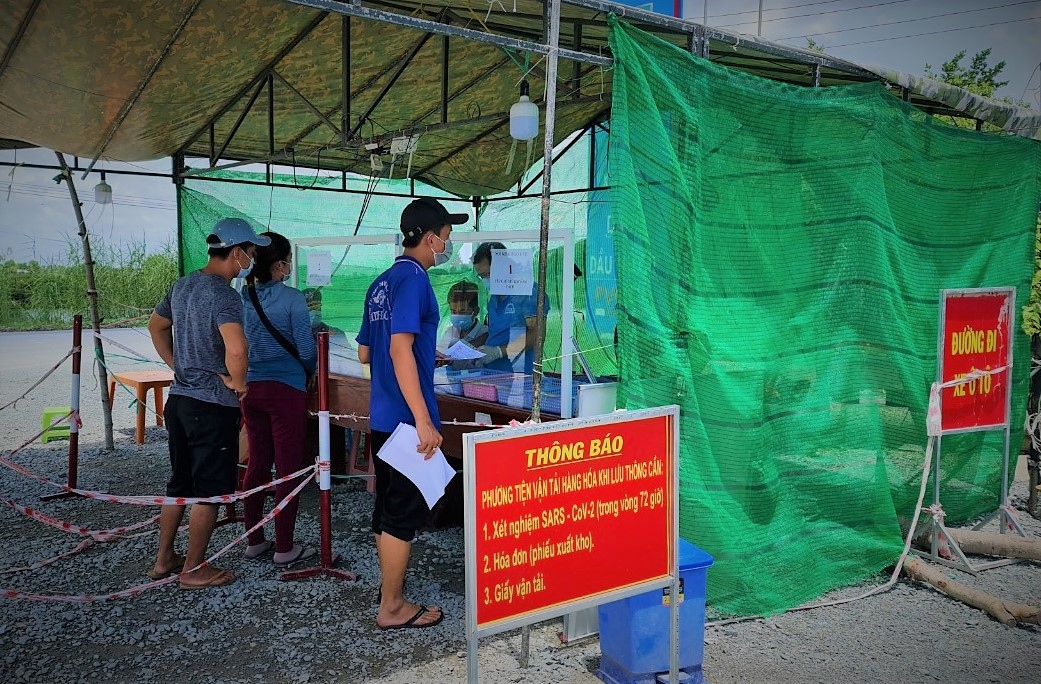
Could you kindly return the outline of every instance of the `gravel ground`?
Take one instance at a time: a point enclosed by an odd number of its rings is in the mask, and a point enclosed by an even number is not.
[[[356,582],[322,579],[282,583],[270,562],[245,560],[238,546],[219,561],[242,578],[226,588],[186,593],[169,584],[131,599],[100,603],[47,603],[0,598],[0,682],[168,682],[189,672],[194,680],[220,682],[432,682],[465,681],[462,530],[424,532],[416,542],[408,578],[416,599],[445,607],[446,621],[432,629],[381,634],[374,627],[377,568],[367,525],[372,500],[358,481],[335,485],[333,492],[334,547],[343,567],[359,574]],[[1009,627],[932,590],[902,581],[885,593],[846,605],[710,627],[705,632],[705,676],[713,684],[745,682],[1041,682],[1041,627]],[[150,425],[145,446],[133,444],[133,416],[126,393],[115,401],[116,451],[103,452],[99,391],[86,363],[83,381],[84,424],[80,453],[80,487],[127,494],[161,493],[168,469],[164,430]],[[96,545],[77,555],[33,571],[0,574],[0,588],[76,594],[114,592],[143,582],[154,557],[155,536]],[[532,628],[530,667],[520,669],[518,632],[483,639],[480,650],[481,681],[594,683],[600,648],[595,638],[561,648],[558,619]],[[69,334],[63,333],[0,333],[0,406],[25,391],[68,349]],[[100,529],[145,519],[155,511],[74,499],[40,503],[38,497],[53,490],[0,467],[0,496],[33,506],[57,518]],[[5,506],[0,512],[0,571],[37,562],[73,548],[81,539],[42,525]],[[44,406],[68,404],[68,364],[0,418],[0,444],[8,451],[36,433]],[[949,576],[1016,602],[1041,604],[1041,563],[1022,563],[986,571],[978,579],[951,569]],[[15,457],[16,461],[59,482],[66,477],[67,442],[35,443]],[[317,492],[310,486],[303,494],[297,532],[299,541],[318,543]],[[107,332],[113,338],[154,359],[147,336],[140,329]],[[218,528],[211,549],[222,547],[242,530],[237,524]],[[110,365],[119,370],[151,367],[110,355]],[[1025,508],[1026,487],[1020,482],[1013,487],[1013,505]],[[832,597],[857,594],[888,579],[880,576],[875,582],[837,592]],[[1021,521],[1034,535],[1041,535],[1041,523],[1022,513]]]

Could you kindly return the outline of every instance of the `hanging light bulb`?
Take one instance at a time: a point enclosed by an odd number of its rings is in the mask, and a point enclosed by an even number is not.
[[[516,140],[530,141],[537,136],[539,128],[539,107],[529,99],[529,82],[523,79],[520,83],[520,98],[510,109],[510,134]]]
[[[99,204],[112,204],[112,187],[106,182],[104,172],[102,172],[101,180],[94,188],[95,202]]]

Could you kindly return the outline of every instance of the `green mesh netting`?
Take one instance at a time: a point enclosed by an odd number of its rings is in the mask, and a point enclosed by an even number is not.
[[[631,408],[677,403],[681,406],[680,533],[715,555],[707,600],[725,613],[773,613],[817,597],[831,588],[854,583],[895,562],[901,549],[901,528],[912,514],[920,482],[929,384],[935,379],[939,293],[942,288],[1014,285],[1018,302],[1026,302],[1041,181],[1041,145],[1021,138],[978,134],[942,124],[901,102],[878,84],[812,89],[764,80],[714,65],[615,20],[610,35],[615,60],[610,159],[615,247],[619,274],[619,360],[623,401]],[[942,501],[949,520],[961,521],[997,507],[1003,432],[980,432],[943,439]],[[1029,364],[1029,340],[1020,334],[1016,340],[1012,426],[1018,434],[1024,412]]]
[[[200,269],[207,261],[205,238],[220,217],[235,216],[248,220],[259,230],[275,230],[295,242],[305,238],[326,238],[358,235],[397,236],[400,212],[412,199],[411,194],[440,197],[450,211],[474,213],[472,203],[423,184],[401,179],[402,169],[397,170],[398,179],[316,175],[313,171],[272,175],[273,186],[265,186],[266,174],[228,170],[207,172],[208,179],[189,177],[179,189],[181,271]],[[590,168],[596,161],[587,139],[580,140],[553,162],[553,192],[550,220],[553,228],[570,230],[576,237],[575,262],[584,275],[574,280],[574,333],[596,376],[615,375],[614,327],[595,326],[597,318],[587,314],[586,273],[597,265],[585,263],[586,224],[596,196],[576,189],[588,187]],[[308,251],[330,251],[334,273],[331,284],[322,288],[323,322],[345,332],[352,342],[359,328],[364,294],[373,280],[394,258],[394,246],[325,246],[302,248],[294,265],[301,290],[306,287]],[[497,240],[497,231],[539,231],[541,198],[500,196],[483,205],[479,219],[480,233],[474,234],[475,220],[452,231],[457,254],[449,264],[429,270],[431,281],[442,308],[442,329],[448,326],[447,292],[460,279],[477,283],[467,255],[481,240]],[[561,301],[563,278],[563,254],[560,240],[551,241],[546,289],[550,305],[544,351],[546,373],[558,373],[561,367]],[[539,162],[522,179],[537,191],[541,186]],[[507,242],[505,246],[530,248],[537,252],[538,242]],[[485,290],[481,290],[481,311],[487,311]],[[344,185],[359,194],[338,192]],[[598,162],[606,167],[606,158],[601,151]],[[463,248],[469,238],[478,238]]]

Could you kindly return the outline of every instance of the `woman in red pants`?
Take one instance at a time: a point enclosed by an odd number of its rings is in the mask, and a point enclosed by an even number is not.
[[[250,451],[244,486],[248,490],[270,482],[272,465],[278,479],[304,468],[307,419],[306,379],[314,372],[317,354],[304,295],[299,291],[284,284],[291,271],[291,246],[285,236],[267,231],[272,244],[257,252],[256,262],[243,290],[244,328],[249,345],[248,390],[242,402]],[[275,519],[275,542],[267,541],[262,527],[248,536],[247,558],[259,558],[274,548],[274,565],[284,567],[314,556],[316,549],[293,542],[298,502],[294,498]],[[263,492],[246,499],[243,506],[245,526],[248,530],[258,523],[263,513]],[[291,481],[275,486],[276,499],[281,502],[300,481]]]

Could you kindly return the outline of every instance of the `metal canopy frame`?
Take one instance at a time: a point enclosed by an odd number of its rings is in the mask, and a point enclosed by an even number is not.
[[[569,46],[554,49],[557,58],[571,60],[573,68],[562,70],[558,83],[572,84],[573,92],[559,99],[570,104],[590,104],[597,98],[582,95],[580,82],[594,70],[613,65],[613,59],[603,54],[603,35],[586,29],[603,26],[603,17],[610,12],[682,45],[692,53],[732,68],[751,70],[762,75],[814,87],[827,83],[879,81],[881,77],[851,62],[602,0],[561,0],[561,5],[592,11],[590,16],[555,16],[556,27],[550,27],[546,11],[539,15],[508,11],[493,4],[479,30],[467,26],[475,22],[449,6],[427,9],[396,0],[351,0],[285,0],[319,13],[298,33],[197,131],[174,155],[177,160],[196,156],[200,136],[209,132],[208,168],[187,168],[180,161],[172,171],[177,182],[189,178],[222,182],[231,180],[211,177],[209,173],[254,164],[267,165],[266,183],[271,183],[272,164],[321,170],[321,152],[337,151],[341,156],[337,168],[349,163],[341,155],[353,153],[356,166],[367,158],[366,142],[385,151],[393,137],[422,127],[424,132],[467,126],[477,129],[465,140],[414,170],[413,176],[423,176],[477,142],[499,132],[508,122],[508,112],[498,112],[450,121],[449,105],[514,61],[514,51],[549,56],[548,34],[554,28]],[[312,102],[280,72],[279,65],[330,15],[339,16],[341,37],[341,92],[336,105],[323,108]],[[440,99],[395,132],[359,137],[369,118],[393,89],[400,86],[410,64],[434,36],[440,36]],[[423,31],[410,45],[361,83],[351,84],[351,24],[355,18]],[[224,157],[244,121],[266,88],[268,103],[268,154],[251,158]],[[500,47],[504,57],[457,84],[448,82],[452,38],[464,38]],[[314,119],[279,146],[274,139],[278,114],[273,106],[276,86],[303,104]],[[236,119],[223,142],[215,139],[217,123],[241,106]],[[352,112],[352,101],[382,81],[380,90],[361,112]],[[923,99],[912,104],[932,114],[959,115],[943,105]],[[300,145],[322,125],[332,133],[328,143]],[[542,176],[541,170],[534,178],[518,181],[514,197],[525,197]],[[609,101],[579,130],[585,131],[609,119]],[[532,26],[507,24],[506,17],[530,21]],[[570,192],[584,192],[595,188],[591,176],[587,187]],[[437,124],[421,124],[438,113]],[[357,192],[346,187],[346,170],[340,191]],[[725,48],[739,46],[746,50],[741,54]],[[570,35],[560,30],[562,25],[571,25]]]

